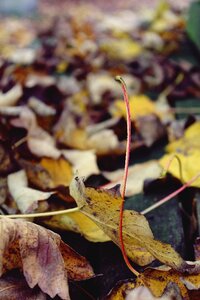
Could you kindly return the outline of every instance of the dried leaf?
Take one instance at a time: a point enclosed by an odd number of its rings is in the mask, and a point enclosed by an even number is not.
[[[62,153],[67,160],[72,164],[74,173],[78,170],[79,176],[83,176],[86,178],[92,175],[96,174],[96,175],[100,173],[100,171],[97,164],[97,160],[95,152],[92,150],[85,151],[73,150],[62,150]]]
[[[166,296],[164,295],[158,298],[153,296],[149,289],[145,287],[141,286],[139,287],[138,287],[129,292],[125,299],[128,300],[160,300],[171,300],[175,299],[177,300],[181,300],[181,297],[177,297],[177,293],[176,295],[168,296]]]
[[[110,291],[106,298],[106,300],[121,300],[125,299],[126,295],[128,294],[130,290],[134,289],[135,285],[135,283],[130,281],[121,282],[117,283],[115,287]]]
[[[7,180],[8,184],[8,187],[9,191],[17,205],[20,211],[23,213],[31,212],[35,210],[38,206],[38,201],[47,199],[55,192],[44,192],[34,189],[28,187],[28,182],[26,174],[24,170],[23,170],[16,172],[9,175]]]
[[[25,107],[22,108],[20,112],[19,118],[15,119],[11,121],[11,122],[13,126],[26,128],[28,132],[27,140],[28,146],[31,152],[35,155],[41,157],[45,156],[46,157],[50,157],[55,159],[59,158],[61,154],[59,150],[56,148],[56,144],[54,138],[46,131],[37,124],[36,116],[35,115],[29,108]]]
[[[164,300],[182,300],[179,287],[174,283],[170,282],[166,287],[164,290],[164,294],[160,297],[159,298],[155,297],[149,289],[145,286],[141,285],[141,286],[137,283],[141,281],[139,279],[136,283],[130,280],[125,280],[118,282],[115,287],[111,290],[109,294],[107,295],[106,300],[148,300],[155,300],[159,299]],[[157,284],[159,285],[159,281]]]
[[[137,164],[133,166],[129,167],[128,173],[129,175],[127,180],[126,195],[127,196],[129,196],[140,193],[143,191],[143,187],[144,181],[145,180],[149,178],[157,178],[160,176],[162,169],[159,165],[157,161],[153,160],[145,163]],[[113,182],[114,183],[108,184],[105,186],[108,188],[112,188],[115,184],[121,184],[124,172],[124,170],[122,169],[111,172],[103,172],[103,175],[109,180]]]
[[[0,92],[0,107],[8,106],[12,106],[16,104],[20,97],[22,96],[23,92],[21,85],[17,84],[7,92],[5,93]]]
[[[126,61],[129,60],[133,59],[141,54],[142,50],[142,48],[140,44],[136,42],[135,43],[132,39],[126,38],[124,38],[119,40],[115,39],[116,40],[109,39],[101,44],[101,49],[107,53],[111,58],[118,59],[122,59]]]
[[[143,272],[137,280],[136,282],[136,286],[144,285],[149,288],[155,297],[161,297],[163,294],[167,286],[172,282],[176,284],[179,288],[181,296],[182,294],[183,299],[190,299],[188,291],[188,289],[196,289],[196,290],[200,288],[200,274],[194,275],[190,275],[186,273],[183,274],[169,268],[163,268],[167,270],[165,270],[148,268]]]
[[[51,228],[55,228],[63,230],[68,230],[73,231],[82,235],[88,240],[92,242],[105,242],[110,240],[110,239],[93,221],[82,213],[80,212],[73,212],[75,213],[70,213],[62,215],[53,216],[52,218],[44,220],[44,223],[51,227]]]
[[[147,96],[143,95],[135,95],[131,97],[130,96],[129,102],[131,115],[131,119],[134,120],[138,117],[145,116],[149,114],[154,114],[159,115],[159,111],[157,109],[156,104],[152,101]],[[115,117],[122,117],[126,118],[126,110],[125,105],[123,100],[116,100],[110,109],[111,114]]]
[[[141,265],[144,265],[149,263],[155,258],[177,270],[183,272],[191,268],[170,245],[161,242],[154,239],[148,223],[144,216],[132,210],[130,211],[126,210],[124,211],[123,234],[124,242],[127,254],[133,261]],[[75,177],[70,185],[70,193],[77,203],[83,213],[89,217],[111,238],[113,242],[119,245],[119,238],[118,234],[120,205],[122,200],[118,189],[106,190],[96,190],[93,188],[86,188],[81,180],[77,177]]]
[[[38,285],[44,293],[46,293],[52,298],[57,295],[63,299],[69,299],[67,280],[67,271],[69,268],[69,277],[72,279],[85,279],[94,275],[91,267],[84,257],[82,257],[75,252],[67,245],[63,243],[58,235],[40,226],[29,222],[18,220],[13,220],[6,218],[0,219],[0,231],[1,237],[0,250],[0,275],[11,269],[22,268],[26,280],[29,286],[32,288]]]
[[[181,153],[174,153],[180,160],[181,164],[182,174],[181,175],[179,163],[178,161],[174,159],[170,164],[168,171],[170,173],[181,181],[187,182],[191,180],[194,176],[198,174],[200,170],[199,169],[200,155],[200,151],[195,149],[191,151],[192,152],[187,154]],[[165,154],[159,161],[160,165],[165,169],[171,159],[173,154]],[[200,180],[199,178],[189,185],[195,187],[200,187]]]
[[[175,152],[182,153],[186,155],[191,155],[192,152],[196,150],[199,150],[200,146],[200,134],[199,136],[200,128],[200,121],[197,121],[185,130],[184,136],[178,140],[171,143],[167,145],[166,150],[171,153]]]
[[[68,186],[71,181],[73,175],[72,172],[72,168],[70,164],[65,158],[61,157],[60,158],[56,160],[51,158],[42,158],[41,162],[40,163],[43,168],[47,171],[50,176],[52,183],[52,184],[48,186],[51,188],[55,188],[60,185]]]

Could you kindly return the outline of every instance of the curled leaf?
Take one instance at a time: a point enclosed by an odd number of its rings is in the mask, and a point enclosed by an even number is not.
[[[44,192],[34,189],[28,187],[28,182],[26,174],[24,170],[23,170],[13,173],[8,176],[8,187],[9,191],[17,205],[20,211],[23,213],[31,212],[35,210],[38,206],[38,201],[47,199],[55,192]]]
[[[91,267],[84,257],[82,257],[74,251],[67,245],[63,243],[58,235],[42,227],[32,223],[20,220],[12,220],[4,217],[0,221],[0,233],[1,237],[0,248],[0,276],[10,269],[21,268],[29,287],[34,288],[37,284],[43,292],[53,298],[57,295],[62,299],[69,299],[67,280],[67,273],[71,279],[85,279],[94,275]]]

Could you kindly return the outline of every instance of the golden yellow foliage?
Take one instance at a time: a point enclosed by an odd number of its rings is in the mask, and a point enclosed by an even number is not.
[[[198,290],[200,286],[200,274],[195,275],[183,274],[179,273],[174,270],[170,269],[166,271],[164,270],[154,269],[148,268],[138,277],[136,283],[136,287],[142,285],[144,285],[149,288],[153,295],[157,297],[161,297],[163,295],[164,291],[169,283],[173,282],[174,283],[179,287],[181,296],[186,300],[190,299],[187,286],[188,288],[190,284],[190,288]]]
[[[174,152],[183,153],[186,155],[191,155],[192,152],[200,149],[200,121],[198,122],[196,122],[186,129],[183,137],[167,145],[166,150],[171,153]]]
[[[142,51],[143,50],[141,45],[139,43],[135,42],[129,38],[122,38],[124,39],[114,40],[109,40],[101,45],[101,50],[106,52],[111,57],[115,59],[119,59],[128,60],[132,59],[140,55]]]
[[[93,221],[82,213],[80,212],[75,212],[71,213],[54,216],[48,219],[44,220],[44,223],[51,227],[56,228],[63,230],[67,230],[79,233],[85,237],[88,240],[92,242],[103,242],[110,241],[110,239]]]
[[[129,105],[130,105],[131,119],[134,120],[138,117],[144,116],[150,114],[155,114],[159,115],[158,110],[157,112],[156,106],[153,101],[152,101],[145,95],[136,95],[131,97],[130,96]],[[115,117],[122,117],[126,118],[126,111],[125,104],[123,100],[116,100],[111,108],[111,114]]]
[[[73,175],[72,172],[72,168],[69,162],[65,159],[61,157],[62,158],[57,159],[57,160],[49,158],[42,158],[40,165],[47,171],[50,176],[51,180],[51,188],[54,188],[60,185],[68,186],[71,180]]]
[[[124,210],[123,232],[123,236],[126,252],[130,259],[140,265],[145,265],[151,262],[155,258],[159,260],[163,263],[172,267],[172,268],[182,272],[188,270],[188,265],[172,247],[168,244],[163,243],[154,239],[153,235],[149,226],[148,222],[144,216],[137,212],[132,210]],[[122,201],[119,191],[115,188],[111,190],[96,190],[93,188],[86,188],[81,180],[77,177],[73,179],[70,185],[70,193],[77,203],[80,208],[81,212],[92,219],[112,240],[115,243],[119,246],[119,233],[118,235],[120,205]]]
[[[200,160],[200,122],[196,122],[185,130],[184,136],[176,141],[173,142],[167,145],[166,150],[170,153],[163,156],[159,161],[160,165],[164,168],[166,168],[166,166],[174,154],[179,158],[182,166],[182,175],[184,182],[188,182],[189,180],[200,172],[199,164]],[[178,161],[176,160],[172,160],[168,171],[174,176],[181,180],[181,176],[179,168]],[[190,185],[199,188],[200,186],[200,179],[198,179]]]

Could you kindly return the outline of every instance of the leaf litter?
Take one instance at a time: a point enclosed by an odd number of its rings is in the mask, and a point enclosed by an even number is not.
[[[190,110],[175,107],[178,101],[182,103],[189,97],[199,97],[198,78],[200,73],[199,66],[195,66],[185,58],[178,60],[172,58],[180,54],[184,43],[190,43],[185,35],[185,21],[183,11],[178,11],[163,2],[153,11],[139,13],[116,10],[113,14],[104,9],[95,7],[96,17],[88,13],[94,8],[85,4],[78,8],[71,4],[63,4],[63,11],[54,6],[49,15],[52,5],[42,4],[43,22],[38,24],[33,20],[25,20],[8,17],[0,22],[1,65],[0,88],[0,120],[1,202],[1,254],[2,274],[0,286],[9,288],[11,283],[16,287],[16,295],[11,288],[9,295],[2,290],[2,299],[15,296],[46,299],[46,293],[52,298],[58,295],[63,299],[69,299],[67,276],[72,280],[84,280],[94,276],[92,268],[85,258],[79,255],[60,240],[57,234],[47,230],[44,226],[48,226],[66,238],[71,235],[68,231],[75,231],[75,239],[79,240],[80,236],[94,243],[112,241],[121,248],[123,241],[127,255],[132,261],[143,266],[128,299],[151,297],[171,299],[174,295],[178,298],[193,299],[189,289],[199,289],[199,263],[188,264],[168,243],[160,242],[153,234],[148,223],[148,218],[133,210],[123,210],[122,242],[119,235],[120,207],[122,201],[117,184],[121,184],[123,175],[122,164],[126,150],[126,127],[121,125],[126,124],[126,111],[119,86],[112,79],[119,74],[126,81],[130,95],[131,121],[130,162],[126,196],[143,194],[145,182],[158,179],[172,156],[176,155],[181,162],[182,176],[177,159],[171,162],[166,171],[184,183],[183,189],[191,185],[198,190],[199,184],[197,177],[199,156],[198,151],[198,110],[194,110],[194,115],[189,117]],[[158,269],[143,269],[155,259],[172,268],[165,271]],[[185,113],[179,133],[173,131],[174,123],[178,124],[179,110]],[[18,220],[9,220],[13,215],[17,217],[31,217],[34,223]],[[12,270],[16,268],[22,272],[18,285]],[[164,150],[157,156],[154,152],[161,146],[171,153],[163,156]],[[98,296],[104,297],[113,286],[108,284],[106,290],[100,291]],[[125,299],[126,288],[112,299]],[[171,197],[160,200],[161,205]],[[74,211],[77,202],[79,211]],[[77,171],[79,177],[72,178]],[[85,176],[86,184],[80,178]],[[36,47],[31,47],[36,41]],[[63,16],[62,11],[68,14]],[[167,294],[167,290],[173,293]]]

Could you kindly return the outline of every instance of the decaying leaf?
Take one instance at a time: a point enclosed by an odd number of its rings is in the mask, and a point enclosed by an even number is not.
[[[140,44],[136,42],[135,43],[132,39],[126,38],[127,39],[116,40],[108,39],[108,40],[103,42],[101,46],[101,49],[109,54],[110,57],[116,59],[123,59],[128,61],[129,60],[133,59],[138,56],[139,56],[142,51],[142,48]]]
[[[178,161],[174,159],[170,164],[168,171],[178,178],[187,182],[193,177],[199,173],[199,166],[197,162],[200,161],[200,153],[199,149],[200,145],[200,139],[199,135],[200,127],[200,122],[198,121],[185,130],[183,137],[167,145],[166,150],[170,153],[163,156],[159,161],[160,165],[165,169],[172,156],[175,154],[180,160],[182,168],[182,179],[181,176],[180,169]],[[192,183],[191,186],[198,187],[200,186],[200,180],[198,179]]]
[[[174,299],[178,300],[182,300],[182,297],[181,297],[179,288],[173,283],[169,283],[162,296],[158,298],[154,296],[150,290],[145,286],[137,286],[134,282],[130,280],[125,280],[127,281],[122,281],[118,283],[117,284],[111,291],[106,298],[106,300],[148,300],[159,300],[157,299],[164,300],[174,300]]]
[[[154,296],[153,295],[149,289],[143,286],[139,286],[141,287],[136,287],[136,288],[129,292],[125,299],[126,300],[160,300],[171,300],[175,299],[178,300],[182,300],[181,297],[181,296],[176,293],[174,296],[174,294],[167,296],[169,295],[164,295],[158,298]]]
[[[60,157],[60,152],[56,147],[54,138],[46,131],[37,124],[37,122],[35,114],[27,107],[23,107],[20,112],[18,118],[14,119],[11,121],[12,125],[16,126],[17,127],[21,127],[27,129],[28,133],[27,140],[28,146],[31,152],[35,155],[39,157],[43,157],[43,156],[52,158],[57,159]]]
[[[106,298],[106,300],[121,300],[125,299],[126,296],[130,290],[134,289],[135,285],[136,284],[132,281],[125,280],[127,281],[118,282],[114,288],[110,291]]]
[[[29,181],[36,186],[44,190],[47,189],[52,189],[56,188],[61,185],[66,186],[64,187],[68,186],[71,181],[73,175],[72,172],[72,167],[68,160],[63,157],[57,158],[59,159],[48,158],[44,157],[46,158],[42,158],[39,162],[35,161],[35,162],[22,159],[19,160],[21,166],[26,172]]]
[[[181,153],[187,155],[191,155],[192,152],[196,150],[199,150],[200,144],[200,138],[199,134],[200,130],[200,121],[197,121],[185,130],[183,137],[167,145],[166,150],[171,153],[176,152]]]
[[[71,213],[54,216],[48,219],[45,219],[44,222],[46,224],[52,228],[57,228],[63,230],[68,230],[73,231],[82,235],[88,240],[92,242],[105,242],[110,240],[110,239],[93,221],[82,213],[80,212],[75,212]]]
[[[0,92],[0,107],[8,106],[12,106],[16,104],[20,97],[22,96],[23,92],[21,85],[18,84],[12,88],[6,93],[4,93]]]
[[[137,164],[133,166],[129,167],[127,183],[126,192],[126,196],[130,196],[142,192],[143,188],[144,180],[148,178],[157,178],[160,176],[162,169],[159,165],[157,161],[153,160],[145,163]],[[111,172],[103,172],[103,175],[109,180],[113,182],[113,183],[106,185],[107,188],[112,188],[114,185],[119,184],[122,182],[124,171],[123,169],[121,169]]]
[[[90,176],[90,175],[99,174],[100,172],[99,168],[98,168],[96,155],[94,151],[92,150],[85,151],[73,150],[62,150],[62,153],[67,160],[72,164],[74,173],[78,170],[79,176],[83,176],[86,178]]]
[[[47,199],[55,192],[44,192],[31,188],[28,187],[28,180],[26,174],[24,170],[20,170],[20,171],[13,173],[9,175],[7,180],[8,186],[9,191],[17,205],[20,211],[23,213],[31,212],[35,210],[38,206],[38,201]]]
[[[133,261],[141,265],[145,265],[151,262],[155,258],[167,265],[171,266],[172,268],[181,272],[187,271],[191,271],[190,267],[171,246],[154,239],[154,238],[146,218],[137,212],[133,211],[124,210],[123,235],[124,242],[127,254]],[[83,213],[89,217],[111,238],[113,242],[119,245],[119,238],[118,234],[120,205],[122,200],[119,193],[119,189],[105,190],[90,188],[85,187],[83,182],[79,177],[75,177],[70,185],[70,193],[77,203]]]
[[[180,172],[180,167],[179,162],[175,159],[171,161],[168,171],[170,173],[181,181],[187,182],[189,181],[200,172],[199,164],[198,163],[200,160],[200,151],[195,149],[189,153],[185,155],[185,153],[173,153],[180,159],[182,172]],[[165,154],[159,161],[160,165],[165,169],[169,162],[172,158],[173,154]],[[200,188],[200,180],[198,177],[190,186],[196,187]]]
[[[170,268],[163,268],[167,270],[165,270],[148,268],[144,271],[136,281],[136,287],[142,285],[144,285],[149,288],[152,293],[155,297],[161,297],[163,294],[168,285],[172,282],[176,284],[179,287],[180,293],[183,299],[189,300],[190,299],[188,290],[192,290],[194,289],[196,290],[200,288],[200,274],[194,275],[190,275],[186,273],[180,273]],[[178,297],[175,298],[178,299]]]
[[[56,159],[46,158],[42,158],[41,162],[40,163],[43,168],[49,173],[52,182],[51,186],[48,187],[53,188],[54,188],[60,185],[68,186],[71,181],[73,175],[72,172],[72,168],[70,164],[65,158],[61,157],[59,159],[55,160]]]
[[[1,237],[0,250],[0,275],[4,274],[7,270],[11,270],[17,268],[21,268],[29,287],[34,288],[37,284],[43,292],[53,298],[57,295],[62,299],[70,299],[69,297],[67,281],[67,270],[69,270],[69,278],[76,279],[85,279],[94,275],[91,267],[84,257],[82,257],[75,252],[67,245],[63,243],[58,235],[42,227],[32,223],[20,220],[12,220],[4,217],[0,221],[0,231]]]

